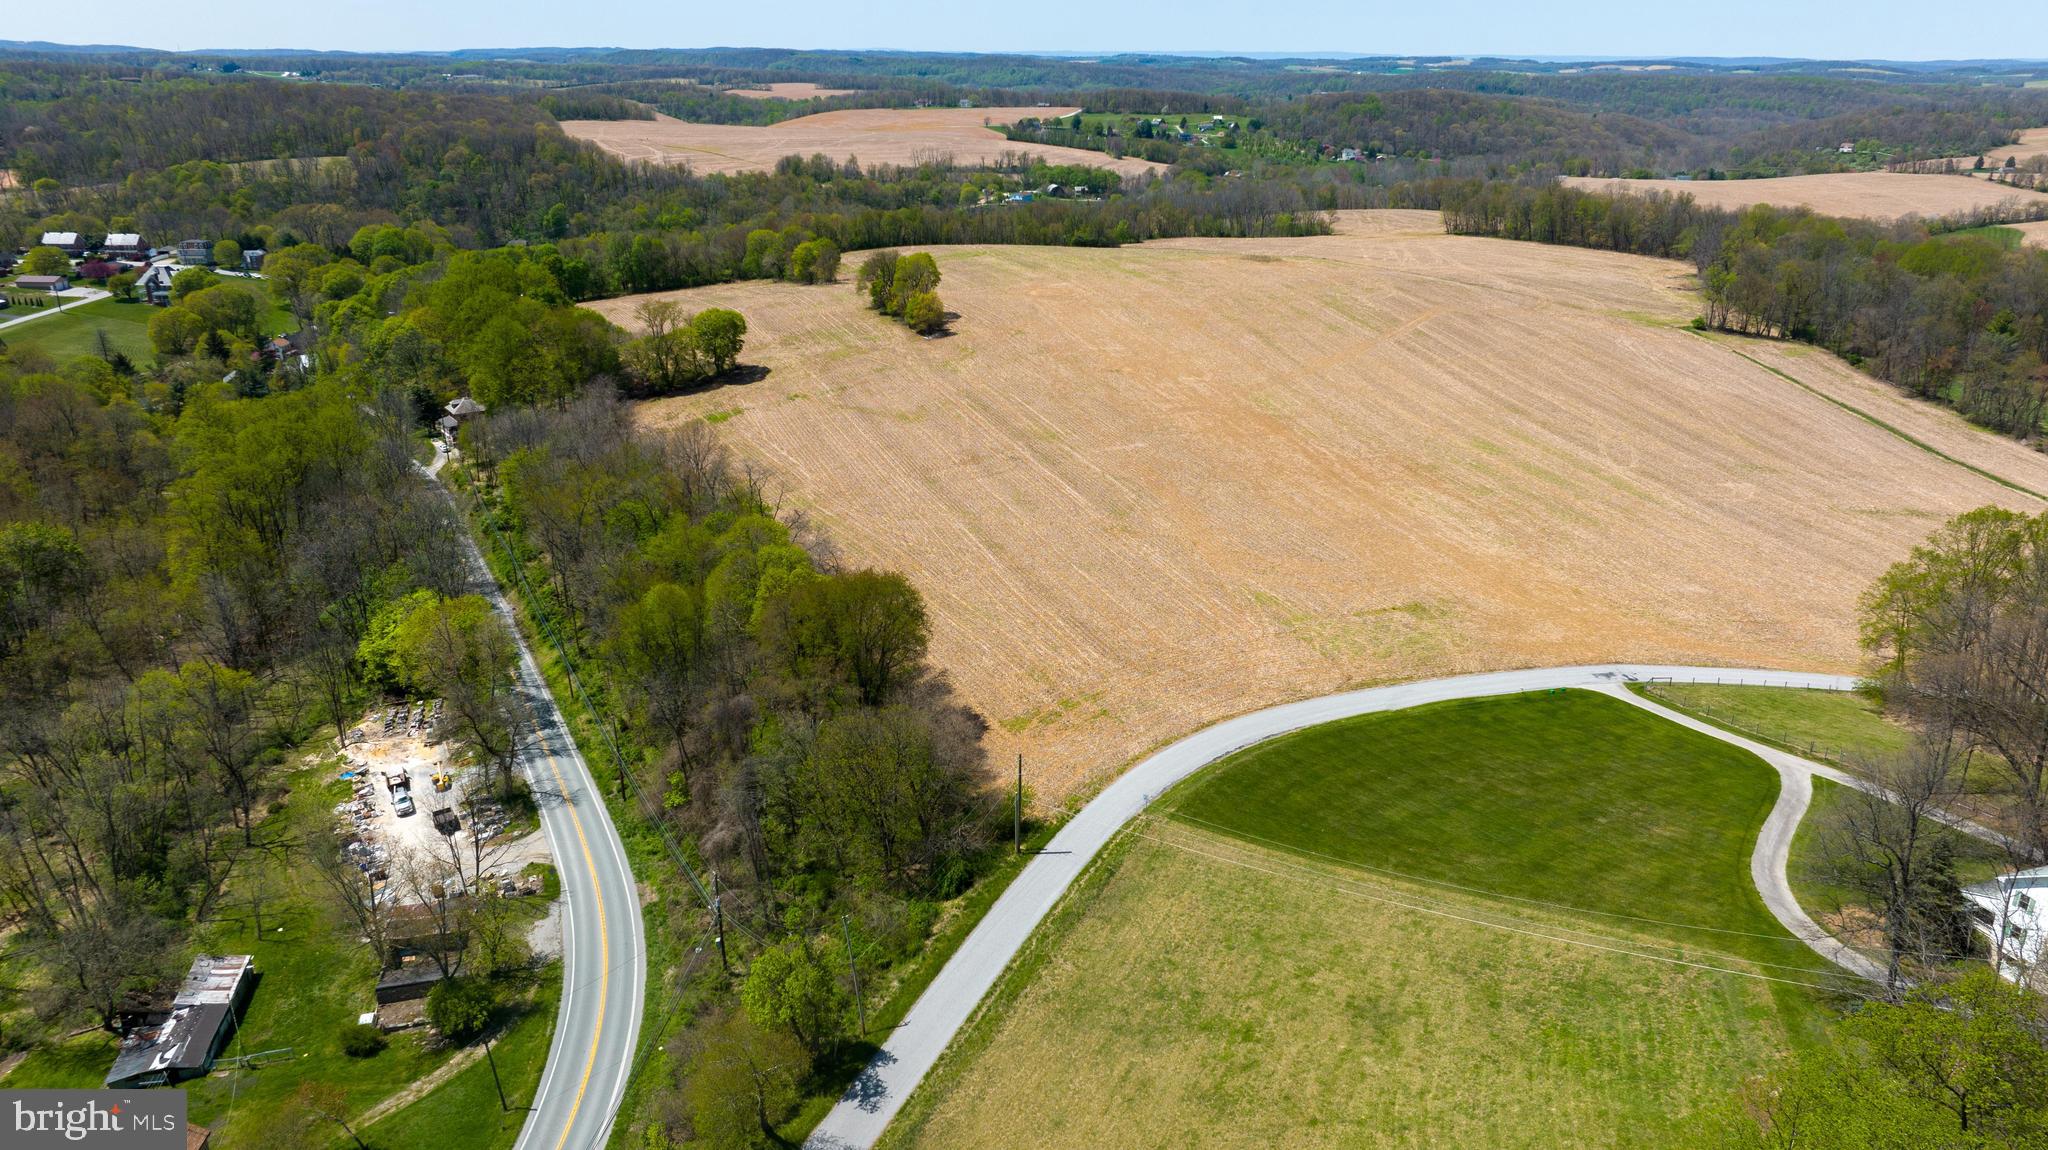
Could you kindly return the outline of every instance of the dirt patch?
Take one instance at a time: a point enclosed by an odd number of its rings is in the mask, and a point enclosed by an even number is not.
[[[854,89],[825,88],[809,82],[777,82],[750,88],[736,88],[727,90],[727,94],[738,97],[752,99],[768,99],[772,98],[789,100],[820,99],[854,94]]]
[[[2027,246],[2039,248],[2048,248],[2048,221],[2039,221],[2014,226],[2023,233],[2022,243]]]
[[[590,141],[622,158],[666,164],[686,164],[698,174],[771,170],[783,156],[824,154],[839,162],[854,158],[865,164],[912,165],[945,156],[968,166],[992,164],[1004,153],[1026,153],[1056,164],[1084,164],[1132,175],[1160,169],[1158,164],[1083,150],[1009,141],[987,125],[1007,123],[1029,116],[1050,117],[1073,114],[1074,108],[992,107],[988,108],[862,109],[827,112],[762,127],[690,123],[659,114],[653,120],[565,121],[560,126],[569,136]]]
[[[2048,195],[1957,175],[1872,172],[1813,175],[1768,179],[1683,181],[1675,180],[1631,180],[1565,177],[1566,184],[1589,190],[1640,193],[1655,191],[1691,194],[1701,205],[1737,209],[1763,203],[1784,207],[1805,206],[1820,214],[1888,220],[1913,215],[1931,218],[1995,207],[2010,201],[2048,204]]]
[[[1688,268],[1672,262],[1570,248],[1444,235],[1433,212],[1345,214],[1340,235],[1291,239],[1165,241],[1117,250],[1012,247],[936,248],[954,336],[925,341],[866,310],[850,288],[751,283],[671,293],[688,307],[734,306],[749,319],[748,361],[771,369],[765,381],[644,404],[639,418],[656,427],[744,406],[720,431],[741,455],[768,468],[774,495],[813,514],[849,562],[907,572],[933,613],[933,656],[990,721],[992,762],[1024,752],[1037,796],[1048,801],[1092,789],[1159,744],[1248,709],[1369,683],[1493,669],[1626,659],[1856,670],[1855,599],[1874,577],[1953,513],[1992,502],[2036,511],[2038,503],[1924,451],[1683,327],[1699,308]],[[2033,490],[2048,491],[2048,459],[1903,399],[1886,416]],[[1884,388],[1813,352],[1822,387],[1856,388],[1874,406]],[[592,305],[630,326],[634,299]]]

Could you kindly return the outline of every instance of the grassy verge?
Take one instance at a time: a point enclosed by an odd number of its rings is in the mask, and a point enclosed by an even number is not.
[[[1861,693],[1792,688],[1710,684],[1636,683],[1629,688],[1639,695],[1716,726],[1799,755],[1839,765],[1905,750],[1912,741],[1912,729],[1886,718],[1877,701]]]

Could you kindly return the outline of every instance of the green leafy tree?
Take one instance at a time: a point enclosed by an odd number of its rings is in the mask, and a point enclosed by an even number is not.
[[[18,274],[33,275],[68,275],[72,268],[71,260],[62,249],[52,246],[38,246],[30,250],[22,259],[16,269]]]
[[[210,330],[205,320],[190,310],[175,306],[158,312],[149,319],[148,332],[152,346],[161,356],[176,356],[189,354]]]
[[[243,261],[243,250],[238,242],[230,239],[222,239],[213,245],[211,253],[214,265],[232,268],[240,268]]]
[[[171,282],[171,297],[173,302],[179,302],[189,295],[223,282],[223,278],[214,274],[210,269],[202,267],[194,267],[181,270],[173,274]]]
[[[488,1025],[496,1003],[496,995],[488,981],[480,978],[456,976],[440,980],[429,993],[426,1008],[427,1019],[450,1041],[465,1043],[480,1035]]]
[[[518,655],[513,637],[486,600],[478,595],[434,600],[411,611],[397,626],[392,638],[392,658],[404,681],[416,691],[444,698],[457,737],[494,770],[501,788],[512,785],[512,753],[515,747],[511,674]]]
[[[849,1000],[828,957],[832,945],[818,946],[800,934],[769,947],[756,957],[741,989],[741,1001],[749,1018],[759,1026],[783,1028],[814,1055],[834,1043],[844,1031]]]
[[[913,294],[905,302],[903,310],[903,323],[918,334],[930,334],[943,328],[946,320],[944,306],[935,292],[925,291]]]
[[[708,374],[714,376],[725,374],[736,366],[743,347],[747,326],[739,312],[721,308],[710,308],[698,313],[689,321],[689,331]]]
[[[122,301],[130,301],[134,299],[136,285],[139,281],[139,274],[133,271],[123,271],[109,278],[107,288],[115,299]]]
[[[916,295],[935,292],[941,278],[935,259],[928,253],[915,253],[901,258],[894,266],[888,306],[885,310],[892,315],[902,316],[910,299]]]
[[[801,283],[824,284],[834,282],[841,259],[839,248],[828,239],[814,238],[798,245],[791,251],[787,271],[787,278]]]
[[[748,1150],[786,1146],[776,1129],[793,1111],[812,1060],[803,1047],[781,1029],[758,1025],[744,1013],[732,1012],[710,1022],[702,1029],[694,1055],[689,1058],[684,1093],[695,1138],[691,1144],[722,1150]]]
[[[0,527],[0,656],[19,651],[31,633],[50,624],[64,605],[83,594],[89,583],[87,556],[71,532],[60,526],[33,522],[19,522]]]
[[[900,253],[892,250],[882,250],[869,253],[856,273],[855,290],[865,293],[871,308],[887,313],[895,279],[896,267],[901,258]]]

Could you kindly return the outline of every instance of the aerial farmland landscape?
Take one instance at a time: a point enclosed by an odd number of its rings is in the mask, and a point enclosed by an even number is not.
[[[1988,51],[1974,29],[1814,0],[1690,21],[1663,11],[1530,13],[1490,0],[1369,12],[1310,2],[1227,24],[1167,5],[932,13],[813,4],[682,14],[631,0],[571,12],[456,2],[405,13],[350,0],[293,19],[232,0],[200,12],[135,9],[85,31],[58,9],[12,12],[0,49],[0,1145],[244,1150],[950,1150],[957,1147],[2048,1148],[2048,24],[2017,19]]]

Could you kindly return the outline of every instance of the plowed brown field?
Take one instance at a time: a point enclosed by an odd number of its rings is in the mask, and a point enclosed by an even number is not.
[[[2048,221],[2042,221],[2013,226],[2023,233],[2022,243],[2028,246],[2044,248],[2048,248]]]
[[[1957,175],[1867,172],[1740,180],[1628,180],[1566,176],[1565,183],[1590,190],[1632,192],[1660,191],[1689,193],[1702,205],[1737,209],[1765,202],[1782,207],[1805,206],[1820,214],[1886,220],[1913,215],[1931,218],[1996,206],[2011,200],[2027,203],[2048,203],[2048,195]]]
[[[565,121],[560,125],[569,136],[590,141],[623,158],[670,164],[687,163],[697,174],[769,170],[784,156],[823,154],[841,162],[854,157],[863,162],[907,166],[944,155],[968,166],[992,163],[1005,152],[1030,154],[1057,164],[1084,164],[1134,175],[1159,169],[1158,164],[1083,150],[1009,141],[988,126],[1027,117],[1072,115],[1074,108],[992,108],[858,109],[819,113],[763,127],[691,123],[658,114],[654,120]]]
[[[1039,797],[1054,801],[1106,781],[1147,749],[1239,711],[1359,684],[1494,668],[1623,659],[1855,669],[1855,597],[1879,571],[1954,512],[1994,501],[2035,510],[2040,503],[1942,459],[1735,354],[1741,348],[1961,459],[2048,493],[2048,459],[1899,397],[1825,356],[1683,331],[1698,304],[1682,264],[1601,252],[1444,235],[1433,212],[1348,213],[1330,238],[1162,241],[1120,250],[1002,247],[938,249],[954,334],[928,341],[863,309],[850,288],[751,283],[672,293],[688,307],[736,306],[752,325],[745,360],[769,369],[764,380],[646,404],[640,418],[655,426],[733,410],[721,433],[824,525],[848,562],[906,571],[932,608],[935,658],[990,720],[997,761],[1023,750]],[[630,325],[632,299],[594,305]]]

